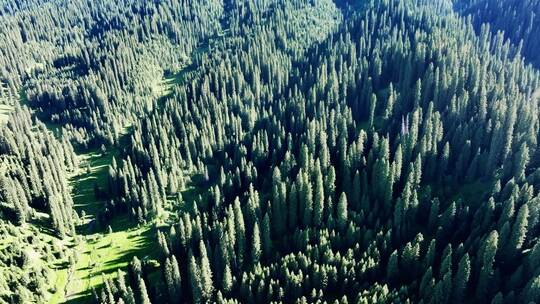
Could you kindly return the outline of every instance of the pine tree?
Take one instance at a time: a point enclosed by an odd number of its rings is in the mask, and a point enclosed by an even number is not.
[[[140,296],[139,304],[151,304],[151,302],[148,295],[145,282],[144,281],[140,276],[138,279],[139,288]]]
[[[432,239],[428,247],[424,260],[424,267],[433,267],[434,265],[435,258],[436,252],[436,239]]]
[[[241,210],[239,198],[237,197],[234,202],[234,217],[235,223],[234,221],[236,244],[236,256],[238,267],[241,269],[243,266],[246,245],[245,228],[242,210]]]
[[[179,284],[177,287],[176,274],[174,272],[173,266],[170,258],[167,258],[165,262],[164,273],[165,271],[165,279],[169,296],[169,298],[173,300],[178,301],[179,297],[180,297],[178,288]]]
[[[190,248],[188,255],[189,266],[188,267],[188,271],[190,283],[193,303],[200,303],[202,295],[202,289],[200,273],[197,263]]]
[[[270,220],[268,214],[265,214],[264,219],[263,217],[262,232],[262,239],[263,257],[266,259],[270,259],[272,255],[272,248],[273,248],[271,236],[270,225]]]
[[[272,182],[273,180],[272,193],[272,222],[275,234],[282,234],[286,226],[286,216],[284,208],[285,204],[283,201],[282,188],[284,186],[281,180],[281,174],[279,168],[275,167],[273,171]]]
[[[259,263],[261,255],[261,240],[259,227],[258,222],[255,222],[255,223],[253,227],[252,244],[251,249],[251,261],[252,265],[256,265]]]
[[[523,303],[537,303],[540,299],[540,276],[535,276],[537,277],[532,278],[525,288],[523,292]]]
[[[389,91],[388,96],[387,102],[383,117],[385,119],[389,119],[392,115],[396,97],[395,96],[394,88],[392,83],[390,83],[388,91]]]
[[[401,255],[401,263],[402,267],[405,271],[406,276],[410,278],[415,277],[419,259],[419,244],[413,244],[409,241],[404,248]]]
[[[523,204],[519,210],[515,221],[512,227],[512,231],[506,250],[506,255],[510,258],[516,255],[523,245],[527,232],[528,221],[529,211],[527,204]]]
[[[439,199],[435,197],[432,201],[430,208],[430,212],[428,222],[428,227],[431,231],[435,230],[438,226],[439,218]]]
[[[527,266],[524,268],[528,269],[528,272],[530,276],[532,276],[537,273],[538,273],[537,270],[540,265],[540,242],[537,242],[529,253],[528,253],[525,264]]]
[[[348,213],[347,198],[345,192],[342,192],[342,193],[339,199],[337,206],[336,214],[338,226],[343,230],[346,226],[347,225]]]
[[[368,125],[371,127],[373,127],[375,116],[376,109],[377,103],[377,98],[375,94],[372,94],[370,100],[369,108],[369,112]]]
[[[436,284],[435,288],[434,297],[432,302],[435,303],[439,303],[443,304],[448,303],[449,297],[450,296],[452,291],[452,287],[451,272],[447,272],[440,281]]]
[[[296,184],[292,184],[291,188],[290,189],[290,193],[288,198],[289,200],[288,221],[288,225],[289,229],[294,229],[297,227],[298,219],[298,194]]]
[[[303,206],[303,211],[301,208],[302,216],[302,222],[305,227],[311,226],[313,218],[313,192],[311,182],[309,179],[308,175],[304,172],[302,176],[301,175],[302,181],[302,187],[300,191],[300,206]]]
[[[515,157],[514,164],[514,175],[513,173],[514,178],[519,181],[523,181],[525,178],[525,170],[529,162],[530,157],[529,156],[529,151],[528,147],[524,141],[521,145],[519,150]]]
[[[469,257],[467,253],[461,258],[459,263],[458,270],[454,279],[453,288],[453,299],[452,297],[454,303],[461,303],[465,294],[467,286],[469,279],[471,269],[471,265]]]
[[[200,252],[201,255],[200,260],[200,266],[201,290],[201,294],[202,298],[206,301],[210,301],[213,294],[214,289],[212,276],[212,272],[210,267],[210,263],[207,254],[206,247],[202,239],[199,244]]]
[[[315,189],[313,205],[313,223],[315,227],[321,226],[323,218],[324,208],[324,188],[322,174],[320,168],[319,161],[317,161],[315,167]]]
[[[359,210],[360,209],[361,197],[361,185],[360,174],[357,170],[356,172],[353,181],[352,197],[351,198],[352,202],[352,206],[355,206],[355,210]]]
[[[426,271],[422,277],[419,287],[419,293],[420,297],[424,300],[425,303],[429,303],[430,298],[432,297],[433,291],[434,280],[431,265]]]
[[[494,297],[491,302],[491,304],[503,304],[504,302],[503,296],[501,292],[498,292]]]
[[[489,284],[494,272],[493,265],[498,246],[498,233],[494,229],[485,240],[483,246],[482,251],[483,255],[479,257],[482,267],[480,273],[476,290],[476,294],[477,300],[482,301],[482,299],[489,298],[490,294],[490,288]]]
[[[232,275],[231,270],[228,263],[225,263],[223,273],[223,275],[221,287],[225,295],[227,295],[231,292],[233,285],[233,279]]]
[[[387,278],[390,280],[394,280],[398,277],[399,271],[398,258],[398,254],[397,250],[394,250],[390,256],[388,261],[387,270]]]

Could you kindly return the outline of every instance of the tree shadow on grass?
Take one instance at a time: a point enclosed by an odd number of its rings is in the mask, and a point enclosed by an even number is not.
[[[93,299],[92,293],[88,291],[83,291],[85,292],[80,292],[73,295],[72,296],[72,297],[64,302],[64,303],[69,304],[75,304],[92,303],[94,302]]]
[[[114,241],[110,244],[105,244],[95,249],[99,250],[103,250],[109,247],[112,250],[117,250],[116,259],[108,260],[103,263],[99,263],[99,261],[93,261],[99,265],[86,266],[77,270],[80,271],[88,271],[88,273],[82,278],[83,284],[87,284],[89,280],[101,277],[103,275],[108,276],[114,273],[119,269],[125,268],[136,255],[141,261],[155,259],[158,254],[159,246],[156,246],[155,229],[153,228],[143,228],[145,229],[138,234],[129,235],[128,238],[138,237],[130,243],[130,248],[126,248],[126,250],[119,250],[115,248]],[[91,303],[93,299],[91,289],[86,289],[70,296],[66,303]],[[93,288],[99,290],[103,284],[101,280],[97,283],[94,283]],[[97,245],[98,241],[93,244]]]

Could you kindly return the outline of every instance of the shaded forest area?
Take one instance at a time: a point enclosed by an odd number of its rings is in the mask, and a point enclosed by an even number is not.
[[[540,303],[540,161],[539,138],[540,73],[538,69],[538,1],[316,0],[209,0],[123,1],[0,1],[0,97],[9,116],[0,127],[0,302],[80,302],[146,304],[153,303]],[[75,265],[106,270],[100,282],[90,277],[87,285],[72,286],[67,279],[51,285],[51,280],[75,268],[75,277],[92,272]],[[99,158],[99,173],[86,159]],[[143,251],[123,247],[143,242]],[[78,298],[70,295],[72,288],[81,292]]]
[[[455,0],[455,6],[459,12],[463,15],[471,18],[473,25],[477,31],[491,31],[495,34],[499,34],[510,40],[514,44],[513,48],[517,48],[516,52],[521,53],[527,62],[529,62],[537,68],[540,68],[540,43],[538,38],[540,35],[540,2],[533,0],[499,1],[493,0]]]

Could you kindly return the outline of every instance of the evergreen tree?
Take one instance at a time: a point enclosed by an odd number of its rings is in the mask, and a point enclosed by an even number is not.
[[[261,238],[260,233],[259,226],[257,222],[255,222],[253,229],[252,239],[251,254],[251,264],[254,265],[258,264],[260,260],[262,251],[261,250]]]
[[[165,279],[167,286],[168,293],[170,298],[178,302],[181,295],[181,284],[179,267],[176,259],[173,255],[172,258],[167,258],[165,262],[165,269],[164,267],[165,275]]]
[[[146,287],[146,285],[143,279],[139,277],[138,282],[139,287],[140,297],[139,303],[144,304],[151,304],[151,302],[148,295]]]
[[[394,250],[390,256],[388,261],[387,270],[387,277],[391,280],[395,280],[397,277],[399,273],[398,258],[398,254],[397,250]]]
[[[516,218],[514,223],[512,227],[512,231],[507,247],[506,252],[509,257],[515,256],[522,247],[527,233],[528,220],[529,212],[528,205],[524,203],[519,210]]]
[[[337,205],[336,214],[337,222],[340,229],[344,229],[347,224],[348,214],[347,198],[345,193],[343,192],[342,192]]]
[[[318,227],[322,224],[324,209],[324,192],[323,179],[318,159],[315,166],[315,191],[313,201],[313,222],[314,226]]]
[[[189,276],[191,291],[192,299],[193,303],[200,303],[202,295],[202,282],[199,268],[194,256],[191,250],[189,250],[188,258],[189,262],[188,272]]]
[[[471,268],[470,260],[467,252],[461,259],[458,266],[458,270],[455,276],[453,286],[453,295],[452,300],[456,303],[462,302],[463,300],[469,279]]]
[[[246,241],[245,232],[245,228],[242,210],[241,210],[239,198],[237,197],[234,202],[234,233],[236,240],[236,258],[239,268],[242,268],[244,260]]]
[[[200,254],[201,254],[200,261],[200,278],[201,294],[202,298],[206,301],[210,300],[213,294],[214,288],[213,283],[212,272],[206,250],[206,247],[202,240],[201,240],[199,244]]]
[[[263,217],[262,232],[262,243],[263,255],[265,259],[269,259],[272,257],[272,253],[273,247],[270,228],[270,220],[268,214],[265,214],[264,219]]]
[[[224,267],[222,282],[222,289],[225,294],[226,295],[230,293],[232,289],[233,285],[233,279],[232,275],[231,270],[228,263],[226,263]]]
[[[490,294],[490,281],[492,278],[494,272],[493,265],[495,257],[498,247],[498,233],[494,229],[487,237],[484,242],[482,246],[482,255],[478,257],[481,259],[481,268],[479,276],[478,283],[476,289],[476,294],[477,300],[482,301],[482,299],[489,298]]]

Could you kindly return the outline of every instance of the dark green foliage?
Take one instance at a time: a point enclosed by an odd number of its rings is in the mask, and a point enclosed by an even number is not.
[[[46,212],[56,233],[69,236],[75,233],[72,197],[66,182],[75,162],[71,141],[77,148],[94,147],[105,153],[125,140],[107,175],[106,190],[96,186],[95,192],[110,202],[103,207],[103,222],[125,213],[133,223],[156,222],[160,270],[154,272],[142,256],[131,263],[129,274],[105,283],[95,299],[108,303],[226,302],[343,303],[497,303],[538,301],[540,281],[539,216],[539,72],[523,62],[517,40],[523,38],[522,51],[528,57],[534,44],[534,18],[509,43],[486,28],[474,31],[484,21],[512,30],[493,13],[511,6],[510,16],[530,15],[522,10],[535,7],[533,2],[455,1],[455,8],[448,1],[392,0],[363,1],[180,1],[90,4],[80,0],[66,5],[65,16],[52,25],[56,1],[40,7],[37,0],[24,7],[8,1],[0,10],[5,13],[5,46],[0,44],[0,80],[12,94],[23,88],[36,117],[61,124],[62,141],[55,140],[36,119],[33,124],[28,107],[16,110],[16,118],[0,129],[0,155],[9,169],[0,175],[1,218],[19,226],[31,222],[33,211]],[[160,79],[179,71],[175,84],[159,95]],[[47,46],[54,42],[62,52],[26,52],[31,45]],[[475,15],[470,19],[462,18],[454,9]],[[39,58],[52,63],[36,67]]]
[[[472,16],[474,26],[479,31],[485,32],[490,30],[495,33],[502,30],[504,37],[511,40],[514,44],[517,50],[512,50],[518,54],[522,53],[527,60],[537,67],[540,67],[540,56],[537,50],[540,46],[540,43],[537,38],[540,34],[540,22],[538,18],[538,12],[540,12],[540,2],[536,0],[509,0],[505,1],[489,0],[454,0],[457,10],[463,14]],[[502,48],[502,45],[497,46]]]

